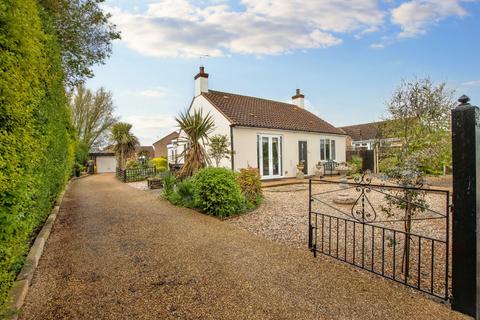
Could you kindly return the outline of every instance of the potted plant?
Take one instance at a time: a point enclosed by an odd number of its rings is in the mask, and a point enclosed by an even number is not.
[[[79,177],[81,172],[82,165],[78,163],[75,163],[74,166],[74,173],[75,177]]]
[[[304,168],[304,164],[305,162],[306,161],[302,160],[296,165],[298,166],[296,166],[299,172],[303,172]]]

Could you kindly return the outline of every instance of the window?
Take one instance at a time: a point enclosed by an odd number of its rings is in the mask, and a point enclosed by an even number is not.
[[[320,160],[325,160],[325,141],[326,140],[322,139],[320,141]]]
[[[335,144],[335,140],[331,140],[331,158],[332,160],[336,160]]]
[[[320,139],[320,159],[321,161],[330,160],[336,160],[336,155],[335,140],[327,139]]]
[[[330,160],[331,160],[330,153],[330,139],[326,139],[325,142],[325,159]]]

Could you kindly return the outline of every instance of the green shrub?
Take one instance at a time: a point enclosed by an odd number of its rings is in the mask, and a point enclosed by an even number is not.
[[[241,169],[239,173],[236,178],[240,186],[242,192],[249,204],[250,204],[254,207],[259,205],[263,199],[260,176],[258,169],[249,167],[247,168]]]
[[[393,170],[399,166],[399,162],[397,158],[394,156],[390,157],[386,157],[379,160],[379,171],[384,173]]]
[[[88,163],[89,157],[89,149],[88,145],[83,142],[80,142],[80,141],[76,144],[75,151],[75,162],[80,164],[84,166]]]
[[[193,178],[187,178],[176,183],[174,192],[173,192],[168,196],[168,200],[173,204],[182,206],[190,208],[194,208],[194,193]]]
[[[222,168],[211,168],[200,169],[193,177],[194,194],[194,202],[196,207],[208,214],[221,217],[228,216],[244,211],[246,208],[246,202],[235,176],[234,172],[228,169]]]
[[[0,152],[0,319],[3,312],[8,291],[22,265],[34,233],[44,222],[50,212],[58,193],[62,190],[72,170],[75,147],[74,133],[71,126],[65,91],[60,49],[52,30],[48,16],[39,8],[38,1],[30,0],[15,1],[0,0]]]
[[[363,163],[363,159],[361,157],[357,156],[352,156],[352,158],[349,164],[352,168],[353,169],[351,173],[352,174],[357,174],[362,172]]]
[[[165,174],[163,177],[163,194],[162,194],[164,198],[169,199],[170,196],[174,191],[176,181],[176,177],[169,171],[165,173]]]
[[[135,159],[129,159],[128,161],[127,159],[126,166],[125,164],[126,169],[138,169],[143,167],[142,163],[139,161]]]
[[[157,171],[162,172],[167,170],[168,162],[167,164],[167,159],[163,157],[158,157],[156,158],[152,158],[149,162],[149,166],[154,167],[155,167]]]

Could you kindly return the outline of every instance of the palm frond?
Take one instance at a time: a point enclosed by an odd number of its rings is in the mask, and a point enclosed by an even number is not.
[[[187,111],[180,113],[178,117],[175,118],[181,131],[185,133],[184,143],[187,146],[180,156],[184,158],[184,164],[179,174],[184,177],[191,176],[196,171],[209,165],[210,165],[210,160],[204,147],[205,144],[209,142],[209,135],[214,132],[215,126],[213,117],[209,112],[204,116],[202,110],[194,110],[191,114]]]

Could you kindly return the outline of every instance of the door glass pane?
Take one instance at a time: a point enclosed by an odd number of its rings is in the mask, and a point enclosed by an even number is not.
[[[331,150],[332,160],[336,160],[335,145],[335,140],[331,140]]]
[[[280,175],[282,175],[283,169],[283,160],[282,162],[283,156],[283,139],[284,138],[280,137],[279,158],[280,171]]]
[[[330,141],[331,140],[327,139],[325,141],[325,152],[326,160],[331,160],[330,155]]]
[[[276,137],[272,137],[272,163],[273,175],[278,175],[279,173],[279,153],[278,148],[279,150],[279,145],[278,138]]]
[[[262,162],[263,166],[262,175],[267,176],[269,175],[269,141],[268,137],[262,137]]]
[[[321,160],[325,160],[325,141],[326,140],[322,139],[320,141],[320,158]]]

